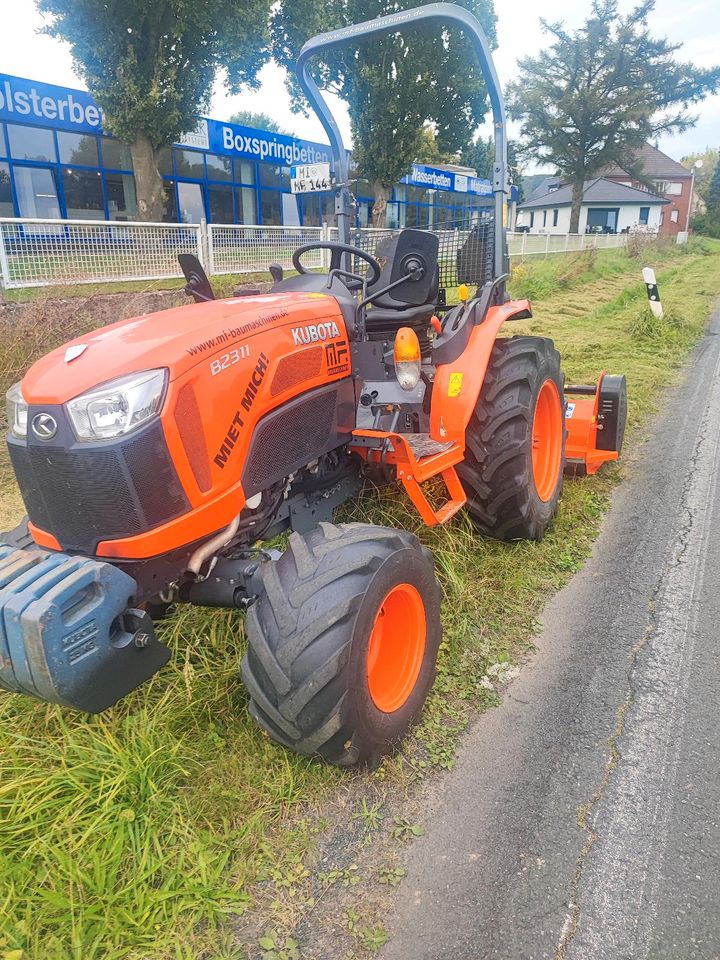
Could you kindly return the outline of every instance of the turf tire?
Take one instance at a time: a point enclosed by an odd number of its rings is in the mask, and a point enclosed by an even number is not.
[[[250,713],[271,738],[301,754],[318,755],[333,764],[345,767],[365,763],[374,764],[397,745],[418,718],[434,679],[436,658],[441,637],[440,590],[435,574],[432,554],[406,531],[363,524],[321,524],[307,535],[291,534],[287,551],[276,561],[263,564],[261,589],[247,616],[248,651],[242,663],[242,676],[250,696]],[[424,609],[426,632],[425,648],[416,681],[403,705],[392,712],[379,711],[369,691],[367,661],[368,645],[377,613],[389,591],[401,583],[411,584],[418,592]]]
[[[536,404],[543,384],[550,378],[559,392],[561,415],[564,410],[563,388],[564,380],[560,365],[560,356],[551,340],[537,337],[519,336],[495,341],[480,397],[467,429],[465,459],[457,469],[468,499],[467,509],[476,527],[481,531],[503,541],[525,539],[538,541],[542,539],[556,511],[562,488],[565,453],[565,430],[562,422],[562,453],[555,486],[549,498],[543,501],[538,494],[533,472],[532,435]]]

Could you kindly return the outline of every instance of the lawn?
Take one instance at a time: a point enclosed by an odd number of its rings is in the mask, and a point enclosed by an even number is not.
[[[170,664],[150,682],[101,717],[86,717],[10,695],[0,697],[0,959],[15,960],[238,960],[248,952],[234,935],[237,915],[254,910],[258,879],[283,902],[283,893],[311,882],[302,861],[322,829],[322,813],[349,784],[361,787],[379,774],[338,772],[274,746],[252,725],[237,670],[244,640],[241,614],[186,608],[161,626],[162,638],[176,652]],[[386,762],[380,775],[403,790],[432,772],[452,765],[457,736],[471,718],[498,701],[485,676],[489,666],[519,660],[529,647],[543,602],[584,562],[622,467],[597,478],[567,482],[558,519],[542,544],[504,545],[476,536],[463,518],[440,530],[424,529],[396,490],[372,491],[346,509],[343,517],[411,527],[434,552],[444,591],[445,634],[436,685],[421,726],[398,757]],[[507,332],[550,335],[561,350],[569,380],[593,380],[602,369],[628,374],[632,447],[665,387],[672,384],[691,345],[697,341],[720,291],[720,242],[697,240],[684,247],[646,248],[640,261],[619,250],[532,261],[515,268],[512,290],[535,298],[535,317]],[[660,322],[649,313],[639,267],[648,263],[655,266],[667,313]],[[359,956],[379,941],[351,933]],[[18,503],[5,473],[10,514]],[[272,955],[266,942],[250,955]]]

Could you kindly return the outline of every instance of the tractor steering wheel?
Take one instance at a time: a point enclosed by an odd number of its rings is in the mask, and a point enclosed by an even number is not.
[[[376,284],[381,274],[381,267],[377,260],[361,249],[354,246],[338,242],[327,241],[307,244],[298,248],[294,253],[292,259],[293,266],[299,273],[304,275],[308,273],[301,262],[301,257],[309,251],[328,250],[332,253],[330,264],[330,271],[343,269],[341,258],[343,254],[350,254],[358,257],[367,263],[370,269],[370,273],[365,282],[369,287]],[[363,287],[363,283],[360,279],[343,278],[344,285],[352,292],[359,290]]]

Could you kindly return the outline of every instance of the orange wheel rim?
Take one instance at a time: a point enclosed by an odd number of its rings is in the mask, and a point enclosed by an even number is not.
[[[384,599],[378,611],[369,640],[367,658],[367,671],[369,692],[376,707],[383,712],[390,713],[400,708],[407,700],[415,686],[421,669],[426,643],[426,619],[423,601],[417,589],[410,584],[402,583],[391,589]]]
[[[545,502],[549,501],[555,491],[561,466],[563,431],[564,427],[562,407],[558,388],[553,380],[548,379],[543,383],[537,399],[533,421],[532,434],[532,460],[534,481],[537,493],[540,499]]]

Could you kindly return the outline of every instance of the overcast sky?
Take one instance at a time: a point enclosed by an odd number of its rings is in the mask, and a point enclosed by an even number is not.
[[[34,0],[12,0],[12,14],[4,16],[0,41],[0,71],[62,86],[84,87],[74,72],[68,46],[36,32],[43,20],[35,11]],[[546,42],[538,18],[562,21],[572,27],[581,23],[589,8],[589,0],[497,0],[499,49],[495,52],[496,65],[502,84],[513,79],[517,58],[536,52]],[[657,0],[653,31],[685,44],[679,56],[703,66],[710,66],[720,61],[720,3],[716,0]],[[233,97],[226,95],[220,81],[216,84],[209,116],[225,120],[238,108],[261,110],[272,114],[280,124],[306,139],[327,141],[316,118],[306,118],[292,113],[284,84],[284,71],[273,63],[262,69],[262,89]],[[720,146],[720,96],[714,96],[699,106],[699,123],[682,135],[662,139],[659,147],[676,159],[709,146]],[[349,125],[344,105],[335,101],[345,140],[349,144]],[[635,0],[620,0],[621,9],[628,12],[635,4]]]

